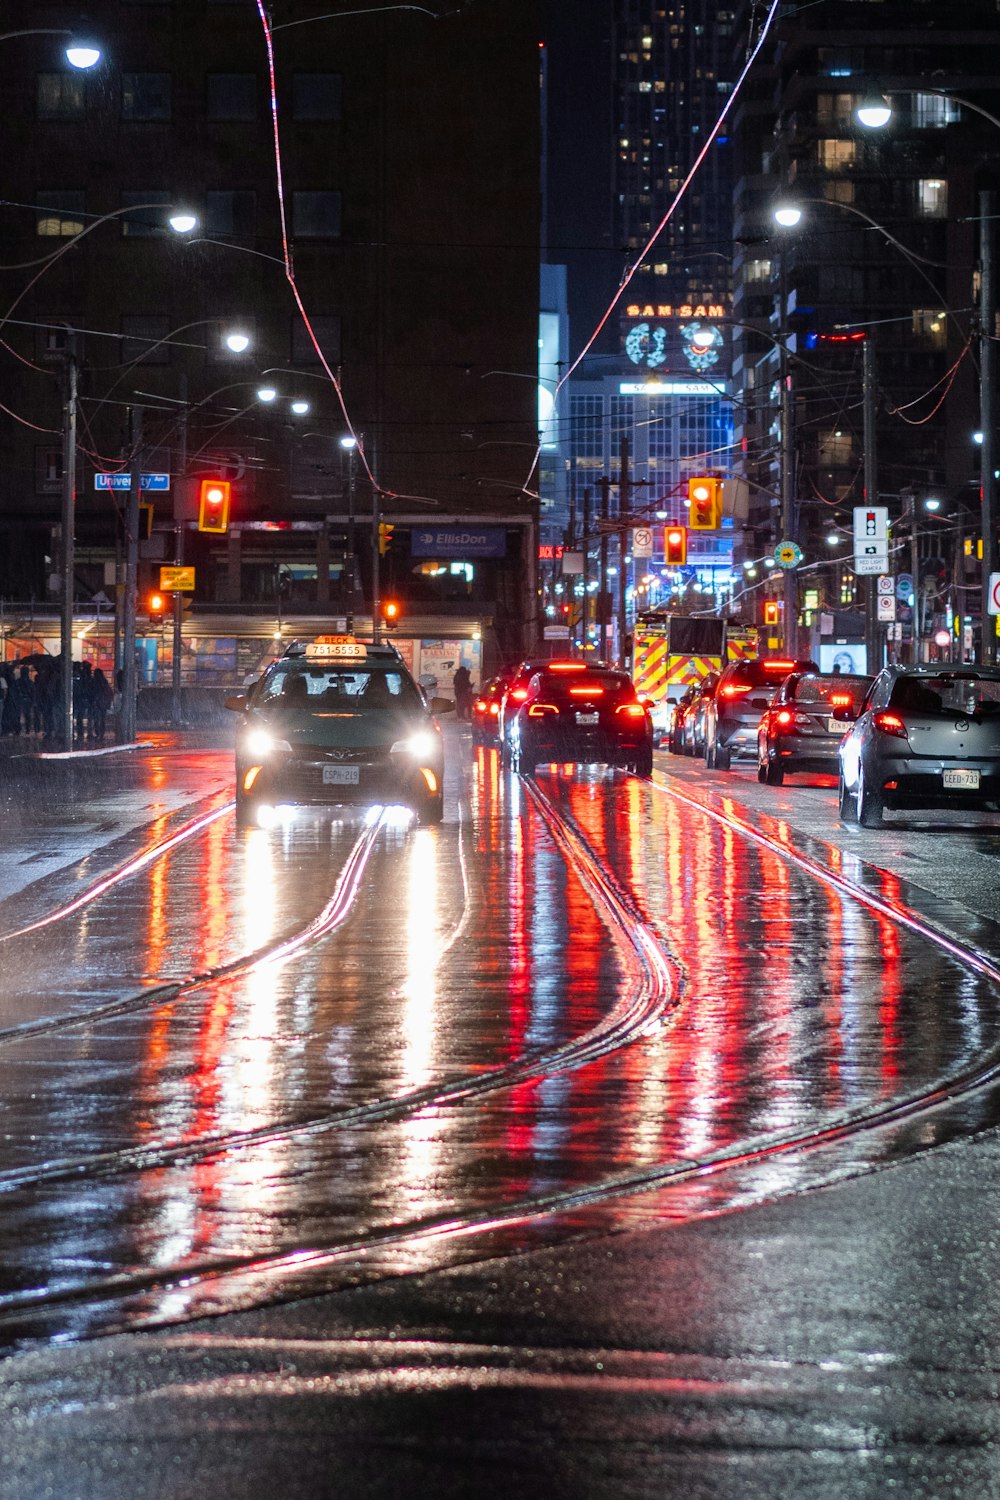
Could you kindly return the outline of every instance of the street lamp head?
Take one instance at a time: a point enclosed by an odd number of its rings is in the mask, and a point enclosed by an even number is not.
[[[880,129],[886,126],[892,117],[892,108],[887,98],[878,92],[863,98],[855,111],[855,115],[860,124],[870,129]]]
[[[268,386],[262,386],[257,389],[256,394],[257,400],[265,404],[273,402],[277,397],[277,391],[274,387]]]
[[[303,415],[309,412],[310,408],[310,404],[304,400],[298,399],[291,402],[291,411],[297,415]]]
[[[790,228],[798,225],[802,217],[802,210],[797,206],[790,204],[781,204],[773,210],[773,217],[776,223],[783,228]]]
[[[927,498],[924,502],[924,508],[930,512],[935,512],[941,509],[941,503],[940,499],[934,498]]]
[[[95,66],[102,59],[102,53],[100,49],[89,42],[74,39],[63,51],[69,65],[78,70],[86,70]]]
[[[344,435],[339,440],[339,445],[346,450],[353,450],[357,445],[357,439],[352,435]]]
[[[172,231],[178,234],[186,234],[198,227],[198,218],[187,210],[177,210],[168,217],[168,224]]]
[[[224,335],[224,343],[227,349],[234,353],[243,353],[250,347],[251,341],[250,336],[241,331],[234,330]]]
[[[834,547],[839,545],[840,539],[836,532],[829,532],[826,537],[827,545]]]

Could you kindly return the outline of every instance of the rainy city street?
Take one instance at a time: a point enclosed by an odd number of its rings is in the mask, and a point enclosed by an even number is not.
[[[1000,943],[995,925],[997,815],[891,815],[880,832],[840,824],[831,778],[801,776],[779,789],[659,753],[652,781],[596,768],[551,766],[520,778],[456,724],[448,725],[445,823],[419,828],[400,809],[296,814],[270,828],[236,828],[226,736],[153,734],[143,749],[5,780],[0,887],[2,1114],[0,1301],[7,1494],[94,1494],[109,1453],[147,1494],[186,1496],[183,1452],[227,1494],[248,1494],[256,1427],[271,1430],[267,1462],[282,1494],[311,1493],[324,1464],[349,1457],[371,1493],[475,1493],[474,1475],[501,1461],[515,1469],[520,1493],[664,1493],[665,1468],[693,1494],[884,1494],[895,1476],[906,1494],[989,1493],[996,1381],[985,1339],[1000,1309],[996,1261]]]

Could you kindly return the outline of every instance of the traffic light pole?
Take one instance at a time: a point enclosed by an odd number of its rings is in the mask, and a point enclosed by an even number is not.
[[[620,445],[620,469],[619,502],[617,606],[618,622],[618,666],[624,668],[626,660],[627,621],[627,580],[628,522],[631,506],[631,494],[629,460],[630,454],[628,437],[623,434]]]
[[[981,518],[983,551],[981,567],[981,662],[992,666],[997,660],[996,620],[990,613],[990,577],[997,567],[996,520],[996,478],[995,377],[996,295],[994,265],[996,194],[992,189],[979,193],[980,243],[980,422],[982,436],[981,459]]]
[[[863,342],[863,423],[864,445],[864,493],[866,506],[872,507],[878,504],[876,435],[876,401],[875,352],[871,333],[867,332]],[[877,612],[877,579],[870,575],[865,581],[865,628],[867,671],[873,675],[882,668],[881,638]]]
[[[781,247],[779,293],[781,299],[779,359],[781,413],[781,522],[784,541],[795,541],[795,483],[792,380],[788,353],[787,282],[787,250]],[[785,568],[783,583],[784,615],[784,648],[787,655],[797,657],[797,582],[794,568]]]
[[[143,414],[141,408],[133,406],[129,409],[131,454],[130,471],[130,485],[126,510],[126,539],[125,586],[123,606],[123,645],[121,709],[119,724],[119,738],[122,743],[133,743],[136,735],[136,702],[137,692],[136,649],[136,624],[138,573],[138,543],[141,487]]]
[[[173,502],[174,524],[174,563],[178,568],[184,564],[184,507],[187,496],[186,478],[187,460],[187,394],[186,377],[182,375],[177,472],[174,478],[175,489]],[[173,596],[172,629],[171,718],[174,727],[181,727],[183,722],[181,695],[182,679],[182,653],[183,595],[178,589]]]
[[[67,339],[65,396],[63,419],[63,463],[61,529],[61,621],[60,630],[61,676],[60,711],[61,739],[66,752],[73,749],[73,711],[72,638],[74,614],[76,464],[77,428],[77,369],[74,338],[70,334]]]

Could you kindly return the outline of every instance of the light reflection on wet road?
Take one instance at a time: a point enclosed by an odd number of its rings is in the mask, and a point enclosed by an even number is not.
[[[0,1070],[3,1110],[0,1336],[118,1326],[117,1291],[105,1285],[99,1310],[72,1294],[122,1274],[126,1320],[170,1320],[370,1273],[416,1269],[474,1252],[462,1230],[478,1223],[502,1249],[582,1227],[613,1228],[714,1211],[813,1185],[986,1120],[986,1104],[877,1132],[851,1133],[812,1151],[768,1148],[891,1104],[969,1067],[998,1041],[993,991],[952,956],[692,804],[703,798],[745,817],[740,780],[687,776],[674,789],[592,769],[540,771],[536,784],[581,856],[568,861],[528,785],[501,772],[496,754],[452,736],[447,823],[425,830],[390,821],[366,839],[363,817],[304,816],[274,830],[239,833],[226,812],[57,924],[13,938],[0,949]],[[0,936],[37,920],[106,871],[217,805],[229,757],[209,750],[184,761],[204,800],[166,813],[85,863],[13,895],[0,909]],[[610,876],[636,930],[644,918],[674,970],[675,994],[655,1027],[646,1019],[585,1062],[561,1051],[598,1028],[638,986],[642,959],[587,875],[587,852]],[[350,859],[360,860],[360,884],[343,924],[281,959],[258,962],[231,977],[199,978],[304,930],[325,910]],[[839,848],[798,840],[836,869],[860,873]],[[176,1286],[181,1272],[223,1270],[232,1262],[247,1274]],[[170,751],[148,757],[150,789],[170,781]],[[554,1054],[563,1061],[504,1076],[527,1056]],[[690,1169],[750,1149],[757,1155],[713,1172]],[[779,843],[794,839],[779,817],[756,818]],[[587,1193],[614,1179],[640,1184],[646,1192]],[[86,1014],[130,995],[138,1003],[91,1021]],[[883,875],[880,895],[906,903],[899,881]],[[66,1305],[44,1306],[37,1289],[66,1289]],[[434,1096],[459,1078],[473,1085],[461,1098]],[[339,1250],[339,1257],[302,1261],[301,1252]]]

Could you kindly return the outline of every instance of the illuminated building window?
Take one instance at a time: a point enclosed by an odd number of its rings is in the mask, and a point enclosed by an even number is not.
[[[770,259],[757,258],[746,262],[744,268],[744,280],[748,282],[765,282],[769,280],[771,272],[771,263]]]
[[[848,204],[853,204],[855,197],[855,182],[848,180],[833,180],[822,183],[823,198],[827,201]]]
[[[958,105],[940,95],[916,92],[912,97],[911,108],[914,123],[920,128],[939,128],[956,121],[961,117]]]
[[[819,460],[821,464],[833,467],[844,466],[851,462],[853,451],[853,438],[851,433],[844,429],[833,429],[819,435]]]
[[[816,102],[816,114],[818,123],[822,125],[852,125],[855,96],[849,93],[819,93]]]
[[[912,330],[915,337],[926,347],[943,350],[946,346],[947,338],[947,320],[945,312],[938,309],[914,309],[912,315]]]
[[[917,212],[921,217],[942,218],[947,216],[947,182],[942,179],[920,179],[917,184]]]
[[[37,191],[36,196],[40,206],[36,221],[36,234],[45,237],[71,237],[82,232],[85,226],[82,219],[85,197],[83,191]]]
[[[817,142],[817,158],[820,166],[824,171],[837,172],[845,170],[853,166],[856,160],[856,146],[853,141],[834,138],[826,138]]]

